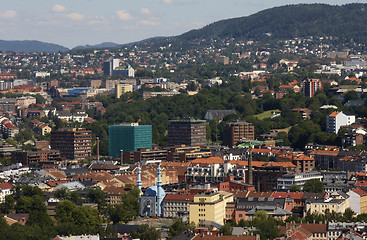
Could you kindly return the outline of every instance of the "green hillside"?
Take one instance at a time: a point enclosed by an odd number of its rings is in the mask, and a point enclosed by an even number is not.
[[[264,10],[250,16],[219,21],[211,24],[201,29],[189,31],[177,37],[177,40],[188,41],[186,40],[219,38],[233,38],[254,39],[256,40],[264,38],[279,39],[288,39],[296,37],[315,36],[335,36],[344,39],[359,41],[365,41],[367,38],[367,4],[350,4],[338,6],[323,4],[299,4],[295,5],[288,5]]]

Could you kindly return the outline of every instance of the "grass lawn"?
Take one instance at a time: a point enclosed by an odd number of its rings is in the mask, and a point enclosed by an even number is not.
[[[271,118],[271,117],[281,113],[282,112],[278,109],[274,109],[276,110],[272,110],[266,111],[262,113],[258,114],[253,117],[255,117],[260,120],[262,120],[267,118]]]

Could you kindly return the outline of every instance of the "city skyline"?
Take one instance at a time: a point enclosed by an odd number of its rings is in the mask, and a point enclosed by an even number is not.
[[[237,0],[224,1],[214,0],[143,0],[131,2],[116,0],[79,0],[75,1],[63,0],[56,1],[52,0],[35,0],[31,1],[21,0],[3,2],[0,12],[0,40],[36,40],[58,44],[70,48],[80,45],[97,44],[104,42],[111,42],[122,44],[160,36],[175,36],[191,30],[201,28],[213,22],[230,18],[247,16],[268,8],[290,4],[302,3],[302,1],[290,1],[280,0],[276,1],[264,0],[254,2]],[[354,1],[336,0],[338,1],[324,0],[319,3],[338,5],[351,3]],[[365,4],[367,1],[357,1]]]

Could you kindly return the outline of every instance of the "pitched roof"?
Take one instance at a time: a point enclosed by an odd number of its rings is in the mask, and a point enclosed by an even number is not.
[[[271,198],[282,198],[286,199],[284,198],[295,199],[302,199],[302,198],[304,194],[303,192],[273,192],[271,196]]]
[[[194,199],[194,195],[190,194],[167,194],[165,198],[163,199],[166,201],[193,201]]]
[[[321,150],[316,150],[312,151],[309,155],[324,155],[337,156],[339,153],[339,151],[322,150]]]
[[[294,159],[294,160],[303,161],[312,161],[316,160],[303,154],[300,155],[296,156]]]
[[[328,116],[331,117],[336,117],[340,112],[335,111],[333,112]]]
[[[4,190],[5,189],[10,189],[14,186],[10,183],[6,182],[7,183],[0,183],[0,189]]]
[[[193,165],[199,164],[200,165],[218,164],[220,164],[224,163],[224,160],[220,157],[211,157],[207,158],[203,158],[192,160],[191,163]]]

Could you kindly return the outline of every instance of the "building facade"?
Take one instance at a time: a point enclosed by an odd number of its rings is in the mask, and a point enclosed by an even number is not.
[[[116,87],[116,98],[120,98],[122,94],[129,92],[132,92],[133,90],[133,85],[129,84],[117,84]]]
[[[121,151],[126,152],[133,152],[139,149],[152,149],[152,125],[140,125],[137,123],[122,123],[124,124],[113,125],[109,126],[109,155],[115,157],[121,157]]]
[[[321,81],[318,79],[307,79],[302,82],[303,94],[304,96],[309,97],[313,97],[317,91],[317,90],[321,90],[323,89],[323,85]]]
[[[224,128],[223,137],[223,145],[229,146],[232,147],[238,144],[240,139],[253,140],[254,140],[254,126],[250,123],[243,121],[237,121],[235,122],[227,123]]]
[[[175,145],[181,145],[183,144],[189,146],[202,146],[206,145],[206,125],[205,121],[188,119],[186,120],[173,120],[169,122],[168,131],[168,145],[172,146]]]
[[[339,130],[341,127],[342,126],[347,126],[352,124],[355,123],[355,116],[353,115],[349,115],[345,114],[342,112],[337,112],[335,111],[326,117],[326,131],[330,133],[334,133],[338,134]]]
[[[92,138],[91,131],[81,128],[63,128],[51,132],[51,140],[50,144],[52,149],[56,150],[60,150],[60,154],[63,159],[70,160],[83,160],[86,158],[91,156],[91,142]]]

